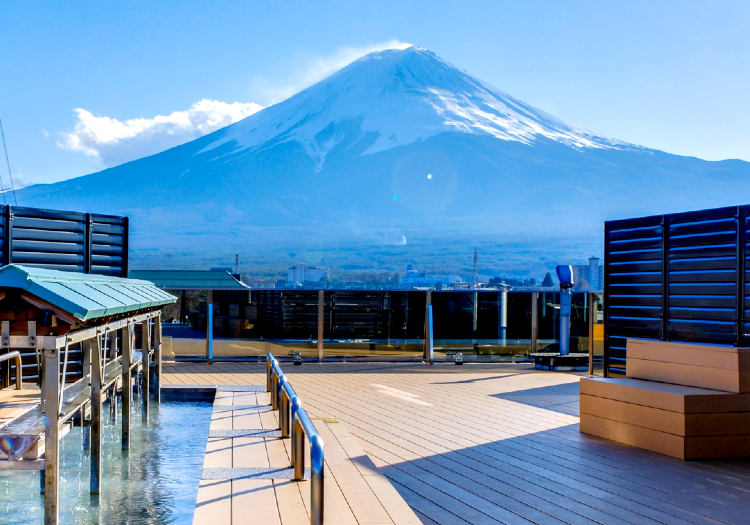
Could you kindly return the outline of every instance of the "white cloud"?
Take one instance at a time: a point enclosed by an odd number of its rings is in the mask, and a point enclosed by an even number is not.
[[[110,167],[139,158],[157,153],[189,141],[238,121],[263,109],[260,105],[253,103],[228,103],[205,99],[193,104],[187,111],[176,111],[168,115],[158,115],[152,118],[139,118],[122,121],[109,117],[97,116],[82,108],[75,109],[77,121],[72,131],[60,133],[60,138],[56,144],[63,149],[100,158],[105,167]]]
[[[157,153],[182,144],[231,124],[255,113],[264,108],[256,103],[228,103],[205,99],[193,104],[187,111],[176,111],[168,115],[158,115],[152,118],[138,118],[122,121],[110,117],[93,115],[90,111],[80,108],[74,109],[77,119],[72,131],[59,133],[57,144],[62,149],[100,158],[104,167],[110,167]],[[390,49],[404,49],[412,45],[395,39],[361,47],[341,47],[329,55],[314,57],[293,75],[293,81],[276,84],[257,77],[254,82],[256,94],[274,104],[327,77],[368,53]]]
[[[347,46],[338,48],[331,54],[324,56],[315,56],[304,66],[293,74],[294,80],[284,84],[275,85],[264,78],[257,78],[253,80],[253,91],[257,93],[258,97],[266,101],[270,104],[279,102],[320,81],[369,53],[392,49],[405,49],[412,46],[412,44],[394,39],[374,44],[356,47]]]

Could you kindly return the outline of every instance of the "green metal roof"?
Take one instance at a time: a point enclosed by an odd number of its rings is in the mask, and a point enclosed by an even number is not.
[[[175,290],[250,290],[250,287],[239,281],[227,271],[223,270],[194,271],[190,270],[129,270],[129,276],[150,281],[160,288]]]
[[[140,280],[27,267],[12,264],[0,268],[0,288],[13,288],[20,289],[51,304],[82,321],[176,303],[177,298],[158,288],[151,282]]]

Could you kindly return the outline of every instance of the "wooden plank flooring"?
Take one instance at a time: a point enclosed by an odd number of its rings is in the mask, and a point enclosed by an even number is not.
[[[411,525],[419,523],[418,518],[359,447],[355,440],[341,423],[313,421],[325,443],[326,462],[325,501],[325,521],[327,525]],[[310,482],[293,482],[276,473],[277,479],[242,478],[217,480],[204,479],[200,482],[194,518],[194,524],[210,523],[216,525],[238,523],[246,523],[249,515],[255,522],[264,524],[299,525],[310,523]],[[286,469],[290,466],[290,440],[277,437],[208,437],[203,469],[236,469],[245,468]],[[275,430],[279,429],[277,413],[271,410],[268,393],[220,391],[216,395],[210,428],[214,432],[237,430]]]
[[[16,418],[35,407],[40,403],[40,391],[34,384],[25,384],[23,390],[16,390],[14,385],[0,390],[0,426],[4,425],[8,422]]]
[[[312,417],[336,417],[353,437],[348,440],[365,451],[372,470],[384,474],[425,524],[462,524],[672,524],[676,523],[750,525],[750,460],[685,462],[581,434],[578,427],[578,375],[535,371],[527,365],[443,365],[430,367],[418,364],[361,364],[281,365]],[[165,384],[264,384],[264,365],[235,363],[195,364],[165,364]]]

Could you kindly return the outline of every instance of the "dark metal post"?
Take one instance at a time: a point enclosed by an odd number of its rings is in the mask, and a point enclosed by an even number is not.
[[[92,249],[92,236],[93,222],[92,217],[90,213],[85,213],[85,222],[84,226],[85,230],[84,255],[84,273],[91,273]]]
[[[531,316],[530,353],[532,354],[537,353],[538,349],[538,316],[539,292],[531,292]]]
[[[206,332],[207,336],[206,343],[206,360],[208,364],[211,364],[213,359],[213,290],[207,290],[207,301]]]
[[[588,347],[589,359],[588,376],[592,378],[594,370],[594,326],[596,322],[596,293],[589,293],[588,296],[589,301],[588,310],[588,328],[589,336]]]
[[[317,329],[318,334],[317,339],[317,352],[318,362],[322,363],[324,354],[323,350],[324,340],[324,290],[318,290],[318,307],[317,314],[318,318]]]
[[[433,364],[429,360],[428,337],[428,333],[431,328],[428,323],[428,313],[431,308],[431,300],[432,296],[431,291],[425,291],[425,303],[424,326],[424,338],[423,359],[430,364]]]

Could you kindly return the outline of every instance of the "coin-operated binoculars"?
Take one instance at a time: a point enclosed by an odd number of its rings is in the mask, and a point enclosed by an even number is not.
[[[570,318],[572,307],[572,296],[571,292],[574,282],[572,266],[566,265],[558,265],[556,268],[560,289],[560,327],[559,348],[561,356],[569,355],[570,331]]]

